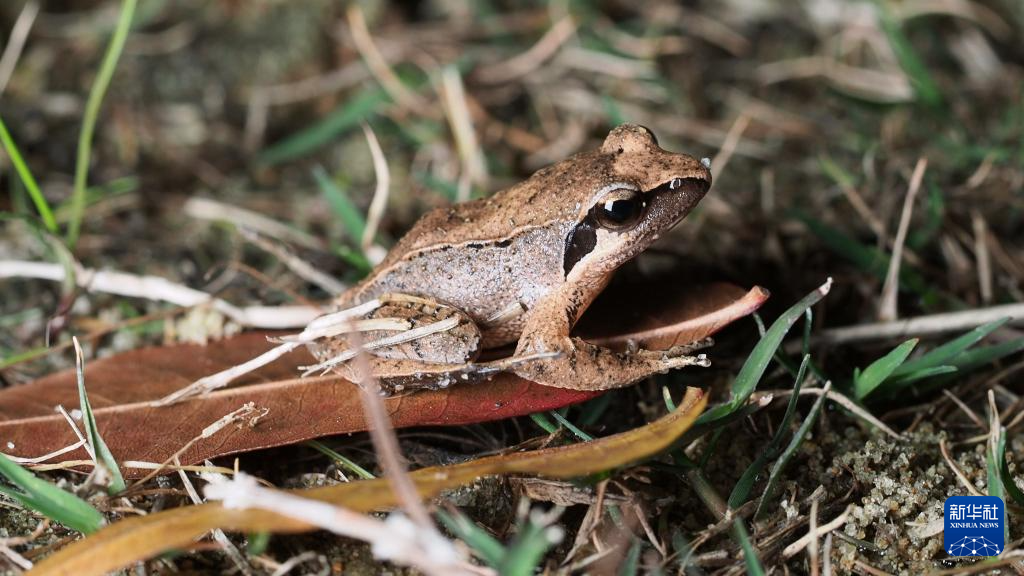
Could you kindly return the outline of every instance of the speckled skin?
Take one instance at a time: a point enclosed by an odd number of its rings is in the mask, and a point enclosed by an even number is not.
[[[392,293],[410,294],[435,300],[460,311],[478,327],[484,349],[517,342],[516,355],[556,353],[556,357],[523,363],[512,368],[520,376],[551,386],[593,390],[622,386],[670,368],[700,363],[682,351],[618,353],[568,337],[573,325],[601,291],[619,266],[649,246],[660,234],[674,226],[700,201],[712,182],[709,170],[693,157],[661,150],[649,129],[624,124],[612,130],[599,150],[581,153],[543,169],[521,183],[487,198],[429,212],[406,234],[368,278],[338,298],[337,305],[344,308]],[[567,239],[593,208],[609,194],[627,187],[643,193],[648,209],[634,226],[620,230],[596,228],[596,245],[565,273]],[[465,375],[466,369],[451,361],[456,358],[473,359],[477,351],[468,349],[409,361],[378,363],[374,371],[417,375],[454,370]],[[329,346],[313,351],[323,360],[339,347]],[[667,185],[675,179],[678,184],[673,190]]]

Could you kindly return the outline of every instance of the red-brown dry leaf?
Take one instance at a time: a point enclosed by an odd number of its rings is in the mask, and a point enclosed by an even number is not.
[[[182,403],[156,408],[148,404],[205,376],[246,361],[271,347],[263,334],[244,334],[205,346],[185,345],[141,349],[86,363],[86,387],[101,434],[118,462],[135,461],[161,463],[202,433],[203,429],[250,401],[268,413],[253,426],[230,426],[191,446],[179,459],[186,465],[229,454],[291,444],[318,437],[367,430],[359,395],[352,384],[337,377],[297,378],[297,366],[311,363],[312,357],[303,349],[240,379],[233,387]],[[541,386],[509,374],[500,374],[488,383],[393,397],[385,401],[395,426],[460,425],[500,419],[563,407],[601,394]],[[686,289],[687,297],[663,300],[657,316],[640,314],[623,321],[607,316],[598,325],[618,324],[621,334],[650,347],[698,340],[758,308],[768,296],[762,288],[747,291],[721,283],[700,290]],[[64,371],[0,393],[0,451],[19,457],[35,457],[61,449],[78,440],[66,422],[54,409],[59,404],[70,410],[78,405],[75,371]],[[47,463],[88,459],[82,448]],[[144,476],[146,469],[125,467],[126,476]],[[633,302],[622,309],[633,309]]]
[[[65,547],[36,565],[31,574],[88,576],[105,574],[170,550],[183,548],[211,530],[219,528],[230,531],[291,533],[312,530],[312,526],[299,520],[261,509],[226,508],[217,501],[203,504],[170,509],[143,516],[128,517]],[[699,389],[689,388],[675,411],[647,425],[615,435],[586,442],[532,451],[508,453],[455,464],[421,469],[409,474],[421,498],[433,497],[443,490],[471,483],[481,476],[508,474],[526,474],[557,478],[573,478],[613,469],[646,459],[667,449],[676,442],[702,412],[706,404],[706,397]],[[386,478],[345,483],[318,488],[293,491],[296,495],[362,512],[391,508],[398,502]]]

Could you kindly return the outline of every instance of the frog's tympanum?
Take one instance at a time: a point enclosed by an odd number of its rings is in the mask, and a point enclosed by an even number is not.
[[[614,271],[683,219],[708,191],[712,180],[708,166],[688,155],[664,151],[648,128],[625,124],[612,130],[598,150],[581,153],[539,171],[520,184],[487,198],[429,212],[407,233],[369,277],[338,298],[338,307],[347,308],[376,299],[382,303],[368,317],[405,319],[414,330],[445,321],[450,328],[405,342],[382,346],[379,341],[395,342],[396,331],[378,330],[361,333],[360,340],[369,351],[373,370],[390,390],[440,387],[488,373],[488,366],[500,366],[534,382],[557,387],[591,390],[620,387],[669,369],[706,362],[703,357],[688,356],[692,346],[660,351],[641,350],[613,351],[569,335],[575,323],[608,283]],[[312,349],[318,359],[327,363],[355,345],[346,335],[313,344]],[[475,363],[480,351],[514,344],[517,362]],[[334,367],[344,375],[353,368],[341,362]]]

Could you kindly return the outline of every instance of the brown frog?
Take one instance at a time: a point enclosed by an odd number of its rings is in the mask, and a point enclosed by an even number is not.
[[[612,129],[599,150],[581,153],[543,169],[520,184],[487,198],[433,211],[422,217],[366,279],[337,300],[338,308],[367,307],[362,321],[380,321],[380,329],[367,329],[358,338],[371,354],[372,369],[390,391],[424,387],[443,387],[460,380],[472,380],[499,369],[507,369],[529,380],[556,387],[591,390],[624,386],[661,371],[707,362],[703,356],[690,356],[693,346],[661,351],[635,350],[618,352],[569,336],[575,323],[609,281],[616,269],[682,220],[704,196],[712,182],[707,162],[661,149],[650,129],[628,124]],[[335,370],[352,377],[350,362],[357,345],[350,336],[339,335],[314,342],[310,347],[320,363],[311,370]],[[505,346],[517,343],[511,360],[475,363],[481,350]]]

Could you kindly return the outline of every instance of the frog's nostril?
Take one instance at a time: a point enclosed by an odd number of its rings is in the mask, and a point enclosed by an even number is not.
[[[692,177],[690,178],[676,178],[672,179],[667,187],[671,190],[682,190],[686,192],[697,193],[704,194],[710,187],[710,179]]]

